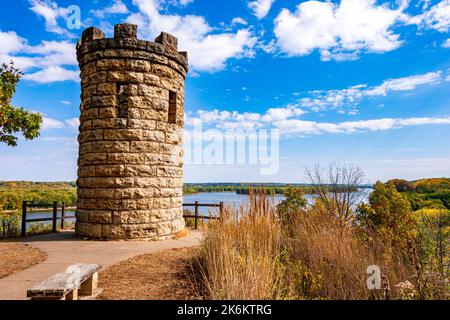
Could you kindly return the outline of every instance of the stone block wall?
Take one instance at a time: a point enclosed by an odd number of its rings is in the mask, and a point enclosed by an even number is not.
[[[77,55],[81,72],[81,93],[78,174],[78,194],[76,232],[81,237],[96,239],[164,239],[183,229],[184,225],[182,205],[183,168],[184,82],[188,68],[187,53],[177,51],[177,38],[163,32],[154,42],[137,40],[137,26],[128,24],[115,25],[115,37],[107,40],[103,32],[95,27],[85,30],[77,46]]]

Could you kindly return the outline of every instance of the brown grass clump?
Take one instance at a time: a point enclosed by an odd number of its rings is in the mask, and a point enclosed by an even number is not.
[[[395,284],[407,280],[413,271],[407,261],[399,257],[395,249],[384,245],[382,239],[370,239],[359,237],[356,227],[345,223],[318,206],[305,210],[299,210],[287,218],[279,219],[275,204],[264,195],[259,194],[250,196],[250,202],[239,209],[226,208],[221,220],[210,225],[205,235],[201,248],[194,264],[197,269],[197,279],[206,297],[212,299],[377,299],[386,299],[395,297]],[[366,282],[368,278],[367,269],[371,265],[380,266],[383,277],[382,286],[380,290],[368,290]]]
[[[38,249],[22,243],[18,243],[0,242],[0,279],[4,277],[8,276],[14,273],[31,267],[37,264],[46,260],[47,255]]]
[[[277,257],[280,250],[280,227],[276,220],[274,206],[266,196],[261,195],[252,197],[251,202],[243,206],[238,210],[230,207],[225,207],[220,222],[211,222],[206,232],[197,263],[198,271],[202,278],[202,285],[207,296],[212,299],[272,299],[274,292],[274,287],[277,281]]]
[[[313,210],[307,213],[298,214],[292,222],[291,228],[292,232],[291,237],[284,238],[285,248],[283,255],[285,281],[284,285],[285,297],[291,299],[348,299],[352,300],[363,299],[382,299],[389,298],[391,285],[407,280],[408,274],[411,274],[411,268],[403,261],[394,261],[391,254],[383,246],[381,241],[373,241],[369,244],[358,237],[355,228],[348,225],[344,225],[337,219],[320,211]],[[384,289],[376,290],[368,290],[366,282],[368,278],[367,268],[372,265],[380,266],[384,279]]]

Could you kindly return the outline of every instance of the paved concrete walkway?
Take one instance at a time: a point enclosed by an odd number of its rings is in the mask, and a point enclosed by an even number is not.
[[[104,269],[111,265],[138,255],[146,253],[151,253],[168,249],[188,247],[198,245],[201,238],[201,232],[191,230],[189,235],[177,240],[155,241],[107,241],[86,241],[75,238],[74,232],[64,232],[39,236],[29,237],[24,242],[45,252],[48,256],[47,260],[28,269],[13,274],[7,277],[0,279],[0,300],[19,300],[26,299],[26,290],[57,273],[63,271],[70,265],[76,263],[92,263],[101,264]]]

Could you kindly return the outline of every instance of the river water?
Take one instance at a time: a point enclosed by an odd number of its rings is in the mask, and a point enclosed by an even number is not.
[[[186,195],[184,197],[184,203],[193,203],[197,201],[201,204],[218,204],[222,202],[226,205],[238,208],[246,201],[248,201],[249,197],[248,195],[243,195],[237,194],[233,192],[213,192],[211,193],[201,193]],[[50,210],[46,211],[31,213],[28,214],[28,219],[47,218],[52,218],[52,211]],[[200,207],[198,212],[202,215],[207,215],[216,213],[218,209],[210,208]],[[372,190],[373,189],[363,189],[364,193],[363,201],[367,201],[368,197]],[[278,195],[274,197],[274,202],[278,203],[284,199],[284,196]],[[306,198],[310,204],[313,202],[314,196],[306,195]],[[75,211],[67,210],[66,215],[72,216],[76,213],[73,212]],[[59,207],[58,217],[62,216]],[[185,209],[189,209],[193,211],[194,208],[185,207]],[[75,219],[66,219],[66,221],[72,221]]]

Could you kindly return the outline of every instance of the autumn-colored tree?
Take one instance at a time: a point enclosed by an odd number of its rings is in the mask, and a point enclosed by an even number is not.
[[[18,138],[15,134],[21,132],[27,140],[31,140],[39,136],[42,122],[42,116],[39,114],[31,112],[19,107],[15,107],[11,105],[11,101],[16,91],[16,87],[23,74],[20,70],[15,68],[13,62],[8,63],[10,64],[2,64],[0,67],[0,141],[10,146],[16,146]]]
[[[402,192],[412,192],[414,191],[414,187],[413,183],[403,179],[394,179],[389,181],[388,182],[388,183],[391,182],[393,183],[397,190],[397,191]]]
[[[404,244],[406,240],[410,239],[411,233],[414,226],[414,220],[413,220],[409,202],[405,196],[398,192],[394,184],[391,182],[384,184],[381,182],[377,182],[374,187],[374,190],[369,197],[369,204],[362,204],[359,206],[356,214],[358,223],[362,226],[366,226],[371,227],[388,238],[395,242]]]

